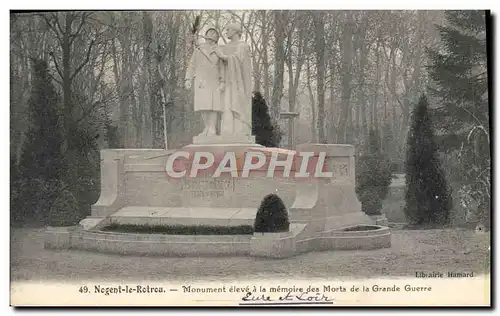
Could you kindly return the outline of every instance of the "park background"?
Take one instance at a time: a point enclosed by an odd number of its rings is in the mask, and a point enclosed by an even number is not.
[[[358,186],[374,187],[390,173],[389,190],[374,189],[364,196],[393,223],[408,224],[406,166],[410,160],[412,125],[419,126],[417,116],[412,114],[418,103],[425,104],[431,134],[425,144],[433,144],[430,156],[434,157],[435,168],[444,172],[437,182],[444,196],[451,194],[451,206],[447,208],[447,225],[475,227],[479,223],[489,226],[491,187],[489,109],[488,104],[487,11],[293,11],[277,10],[227,11],[133,11],[39,12],[13,13],[10,17],[10,143],[11,225],[19,226],[71,225],[90,214],[90,206],[98,199],[100,187],[99,150],[105,148],[165,148],[165,136],[170,150],[190,144],[192,136],[200,132],[200,117],[193,112],[192,93],[183,87],[184,76],[193,45],[189,38],[196,16],[200,17],[200,35],[207,27],[214,27],[221,32],[229,22],[241,23],[245,41],[251,46],[253,63],[253,90],[259,92],[259,103],[254,100],[253,107],[264,116],[254,128],[260,142],[268,146],[292,147],[305,142],[353,144],[356,149]],[[299,113],[292,127],[281,119],[283,112]],[[426,148],[421,143],[413,142],[414,147]]]

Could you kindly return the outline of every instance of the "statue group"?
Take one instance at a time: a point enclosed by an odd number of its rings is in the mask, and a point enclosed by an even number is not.
[[[252,131],[251,122],[252,122],[251,111],[252,86],[251,81],[252,70],[250,46],[241,40],[242,32],[241,27],[237,24],[231,24],[226,27],[226,35],[229,40],[227,44],[218,46],[219,34],[215,28],[209,28],[205,33],[203,43],[197,43],[190,61],[185,80],[186,89],[194,89],[194,110],[201,112],[204,124],[204,128],[199,136],[250,136]]]

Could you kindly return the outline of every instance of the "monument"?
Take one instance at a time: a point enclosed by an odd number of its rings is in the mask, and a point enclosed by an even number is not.
[[[185,85],[187,89],[193,88],[194,92],[194,110],[201,112],[204,125],[204,129],[199,136],[211,136],[216,135],[216,126],[219,113],[223,112],[222,92],[225,87],[224,79],[224,66],[221,59],[214,53],[219,39],[219,35],[216,29],[211,28],[206,31],[204,38],[207,42],[196,45],[188,66],[186,73]],[[194,78],[194,87],[192,87],[192,82]]]
[[[211,28],[206,31],[205,39],[206,43],[196,44],[186,76],[186,87],[191,89],[191,81],[194,77],[194,111],[201,111],[205,127],[200,135],[193,139],[193,144],[228,143],[255,144],[255,138],[251,134],[251,124],[252,120],[251,101],[252,94],[251,87],[252,70],[250,50],[250,46],[241,40],[241,27],[236,24],[231,24],[226,27],[226,34],[229,40],[228,44],[221,46],[217,45],[219,35],[215,29]],[[219,136],[216,132],[217,123],[219,127]]]
[[[371,249],[391,246],[389,228],[378,225],[372,218],[363,213],[355,192],[354,146],[339,144],[300,144],[293,150],[263,147],[255,143],[255,139],[251,134],[251,54],[249,46],[241,40],[242,31],[239,25],[231,24],[226,28],[229,44],[217,46],[219,35],[215,29],[205,31],[205,42],[196,44],[186,78],[186,87],[194,89],[194,110],[202,113],[204,128],[201,134],[194,137],[192,144],[176,150],[148,149],[106,149],[101,151],[101,197],[92,207],[92,214],[81,222],[81,227],[67,230],[51,230],[47,232],[46,246],[73,248],[122,253],[171,255],[247,255],[271,257],[285,257],[308,251],[338,249]],[[109,224],[205,226],[224,226],[253,225],[260,202],[270,192],[280,196],[288,210],[291,223],[289,232],[223,236],[213,235],[176,235],[117,233],[101,230]],[[319,172],[298,177],[303,173],[303,160],[324,160]],[[179,178],[171,178],[172,161],[176,161],[189,173]],[[187,176],[192,169],[196,169],[195,176]],[[330,176],[317,176],[321,172]]]

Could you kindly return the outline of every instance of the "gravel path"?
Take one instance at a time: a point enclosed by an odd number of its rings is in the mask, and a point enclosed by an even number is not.
[[[271,278],[335,278],[340,277],[359,278],[387,276],[394,277],[413,277],[417,271],[430,272],[472,272],[479,274],[489,271],[489,260],[488,249],[490,242],[489,234],[478,234],[471,230],[457,229],[433,230],[392,230],[392,248],[368,251],[342,251],[312,252],[281,260],[246,257],[205,257],[181,258],[124,256],[72,250],[68,251],[43,250],[43,235],[41,229],[11,229],[11,281],[30,280],[77,281],[86,280],[112,281],[116,280],[129,281],[139,280],[146,281],[171,280],[182,281],[228,281],[240,278],[261,280]]]

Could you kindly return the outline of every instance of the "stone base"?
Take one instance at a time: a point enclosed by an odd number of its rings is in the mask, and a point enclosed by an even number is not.
[[[251,239],[251,255],[256,257],[279,258],[284,258],[292,256],[295,254],[295,237],[291,230],[290,232],[276,233],[255,233]]]
[[[85,230],[90,230],[101,227],[103,225],[98,225],[101,224],[104,222],[108,222],[108,218],[106,217],[94,217],[90,216],[80,221],[79,225]]]
[[[71,234],[79,228],[76,226],[71,226],[69,227],[47,227],[45,233],[44,248],[53,249],[66,249],[71,248]]]
[[[385,215],[386,214],[381,214],[383,215],[371,215],[370,218],[374,221],[376,225],[387,226],[388,226],[388,220]]]
[[[183,255],[243,255],[278,258],[292,256],[302,252],[341,249],[370,249],[390,246],[390,231],[385,227],[383,218],[372,218],[361,212],[361,205],[355,192],[355,170],[354,147],[350,145],[320,144],[306,144],[297,146],[297,151],[286,151],[276,148],[265,148],[255,143],[255,137],[196,136],[193,144],[180,148],[190,156],[182,162],[187,171],[192,161],[191,154],[198,151],[211,152],[217,161],[228,152],[234,152],[236,157],[236,167],[230,171],[241,171],[246,153],[255,149],[264,152],[268,158],[275,152],[284,156],[301,152],[325,153],[324,171],[331,172],[332,178],[311,177],[302,181],[282,176],[268,177],[266,168],[255,170],[246,178],[234,178],[227,173],[220,177],[212,177],[208,168],[194,178],[170,179],[166,173],[167,161],[174,151],[142,149],[132,150],[101,150],[101,195],[97,203],[92,206],[92,215],[81,222],[76,231],[67,228],[46,230],[46,248],[70,248],[132,254]],[[100,231],[103,226],[110,223],[145,225],[206,225],[221,226],[252,225],[258,208],[264,197],[273,191],[280,196],[289,211],[290,233],[231,236],[198,236],[147,234],[124,234]],[[352,232],[343,229],[362,224],[379,226],[374,230]],[[293,166],[295,171],[301,164],[301,159],[296,159]]]
[[[378,226],[377,230],[357,231],[345,231],[345,228],[332,231],[322,232],[312,237],[304,238],[302,232],[307,229],[306,224],[290,224],[290,232],[278,233],[255,233],[251,235],[183,235],[145,234],[124,233],[101,231],[89,231],[64,227],[58,228],[49,228],[45,233],[45,248],[56,249],[74,249],[133,255],[188,256],[248,256],[270,258],[287,258],[302,253],[314,251],[369,249],[377,249],[391,247],[391,236],[389,228]]]
[[[193,136],[193,145],[219,144],[232,144],[230,145],[236,144],[255,145],[255,136],[248,135],[248,136],[244,135],[240,136],[222,136],[218,135],[208,136],[201,135],[199,136]]]

